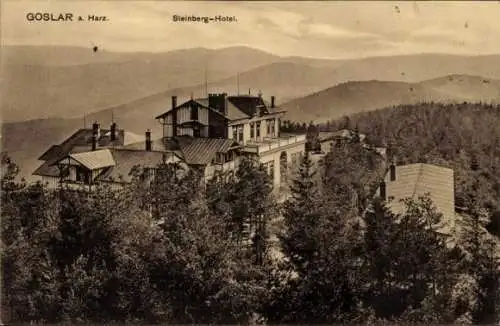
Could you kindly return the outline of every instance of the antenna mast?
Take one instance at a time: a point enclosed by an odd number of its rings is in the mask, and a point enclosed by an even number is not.
[[[236,78],[237,76],[237,95],[239,95],[239,73],[238,71]]]
[[[205,96],[208,97],[208,83],[207,72],[207,68],[205,68]]]

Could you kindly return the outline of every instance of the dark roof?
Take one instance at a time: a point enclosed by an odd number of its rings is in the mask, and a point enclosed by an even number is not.
[[[35,175],[44,176],[59,176],[59,170],[57,166],[52,165],[65,157],[70,153],[74,153],[90,151],[92,146],[92,139],[93,129],[80,129],[60,144],[52,146],[38,158],[39,160],[46,161],[32,173]],[[122,146],[125,141],[125,132],[122,128],[117,130],[117,138],[115,141],[111,142],[107,134],[110,133],[110,129],[101,129],[100,132],[102,136],[99,140],[99,146],[103,147]]]
[[[177,143],[187,164],[192,165],[204,165],[209,164],[218,152],[223,153],[227,152],[236,143],[231,139],[205,138],[183,137],[178,137],[173,140]]]
[[[96,179],[103,181],[127,182],[131,181],[131,177],[130,173],[134,167],[139,166],[149,168],[153,168],[164,161],[164,159],[168,160],[177,154],[170,152],[164,152],[140,150],[118,149],[113,149],[112,154],[116,165],[107,169]]]
[[[236,120],[243,119],[251,117],[250,116],[244,113],[226,98],[226,115],[227,119],[232,120]],[[209,102],[208,98],[200,98],[195,101],[208,107],[208,102]]]
[[[242,112],[248,116],[252,116],[258,112],[261,107],[265,108],[266,106],[262,98],[257,96],[253,96],[247,95],[243,96],[239,95],[240,96],[229,96],[227,100],[231,103]]]
[[[177,108],[179,108],[195,104],[202,107],[207,109],[227,119],[227,117],[217,110],[213,108],[208,107],[208,99],[205,100],[207,100],[206,102],[199,99],[191,99],[177,106]],[[172,108],[167,111],[155,117],[155,119],[159,119],[164,117],[173,110],[172,109]]]
[[[281,112],[278,107],[271,108],[271,104],[263,99],[259,96],[249,95],[239,95],[235,96],[226,96],[226,114],[224,115],[217,110],[209,107],[209,98],[199,98],[192,100],[190,100],[178,106],[178,107],[182,107],[191,103],[196,103],[201,106],[219,114],[232,121],[235,120],[243,119],[252,117],[256,112],[257,114],[262,106],[269,114]],[[156,117],[155,119],[161,118],[167,115],[171,110],[171,109]]]
[[[183,158],[182,153],[177,143],[175,142],[172,143],[171,139],[165,138],[158,139],[152,140],[151,145],[151,151],[164,152],[175,152],[176,155]],[[145,150],[145,144],[144,140],[139,142],[133,143],[120,147],[120,149],[139,150]]]
[[[152,141],[152,151],[165,152],[174,152],[179,157],[186,161],[187,164],[194,165],[205,165],[211,162],[217,152],[225,153],[232,147],[236,146],[236,143],[232,139],[212,138],[202,138],[187,136],[179,136],[174,138],[157,139]],[[121,147],[124,149],[129,149],[144,150],[144,142],[141,142]]]
[[[45,152],[39,157],[39,160],[52,160],[61,155],[65,156],[70,150],[76,146],[85,146],[91,148],[92,135],[93,131],[92,129],[80,129],[72,135],[63,142],[61,144],[52,146]],[[99,140],[99,145],[104,147],[111,146],[119,146],[124,144],[124,130],[117,130],[117,139],[111,143],[109,136],[110,130],[106,129],[101,129],[100,132],[102,136]]]
[[[64,155],[64,152],[60,145],[53,145],[37,159],[45,161],[51,159],[55,157],[59,157],[62,155]]]

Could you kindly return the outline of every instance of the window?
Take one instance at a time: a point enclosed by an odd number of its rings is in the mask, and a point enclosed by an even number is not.
[[[200,127],[199,125],[195,123],[195,125],[193,127],[193,137],[200,137],[201,133]]]
[[[270,128],[271,132],[270,132],[272,136],[275,136],[275,120],[270,120]]]
[[[272,134],[271,133],[271,129],[270,131],[271,125],[271,121],[273,120],[266,120],[267,134],[268,135]]]
[[[221,153],[216,153],[216,155],[213,161],[213,163],[218,164],[224,163],[223,162],[223,154]]]
[[[76,181],[78,182],[82,182],[86,184],[89,184],[90,182],[90,171],[80,166],[77,166],[76,169]]]
[[[191,108],[191,120],[198,120],[198,107],[194,105],[192,105]]]
[[[252,140],[255,136],[254,123],[250,123],[250,137]]]
[[[232,128],[233,136],[233,140],[236,141],[238,140],[238,128],[237,126],[233,126]]]
[[[259,122],[257,122],[256,125],[256,135],[258,139],[260,136],[261,123]]]
[[[239,135],[238,137],[238,141],[242,142],[243,140],[243,132],[244,130],[242,125],[241,125],[239,126],[238,127],[238,131]]]

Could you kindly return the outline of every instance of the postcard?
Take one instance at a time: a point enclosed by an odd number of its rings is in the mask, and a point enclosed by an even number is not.
[[[500,314],[500,127],[500,1],[425,1],[7,1],[1,1],[1,29],[2,255],[2,322],[7,323],[119,322],[192,324],[481,323],[498,323]]]

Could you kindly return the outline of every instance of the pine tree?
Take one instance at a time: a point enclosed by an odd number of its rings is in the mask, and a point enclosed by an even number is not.
[[[403,215],[393,215],[379,199],[375,200],[365,215],[365,256],[368,274],[366,278],[368,284],[367,293],[368,305],[373,307],[377,316],[383,318],[396,318],[400,317],[408,321],[441,323],[454,321],[447,309],[452,288],[456,279],[451,266],[455,265],[449,258],[449,253],[443,238],[436,230],[436,226],[439,222],[440,216],[435,210],[429,197],[423,197],[416,200],[405,200],[407,208]]]
[[[272,181],[262,165],[250,158],[245,158],[240,161],[234,177],[226,181],[222,179],[210,181],[207,186],[207,198],[208,206],[214,214],[224,217],[226,228],[240,246],[249,248],[255,263],[261,266],[266,259],[269,248],[269,225],[271,220],[276,214],[276,202],[272,193]]]
[[[341,213],[331,209],[320,192],[314,178],[315,174],[313,165],[307,153],[302,159],[296,179],[292,183],[292,196],[284,203],[283,214],[285,228],[280,236],[282,247],[287,262],[287,267],[291,273],[286,282],[278,292],[280,296],[272,310],[280,310],[281,314],[276,313],[272,314],[273,322],[288,323],[304,322],[315,323],[332,323],[345,321],[348,315],[352,313],[357,301],[353,286],[352,273],[355,265],[354,250],[356,243],[351,236],[352,227]]]
[[[318,249],[314,234],[317,232],[318,220],[321,216],[318,188],[314,180],[315,173],[313,165],[308,153],[306,152],[300,164],[297,177],[292,181],[291,190],[291,198],[284,203],[283,215],[286,232],[280,236],[281,243],[286,256],[289,257],[299,275],[307,273],[308,265],[313,261]]]

